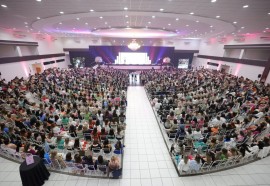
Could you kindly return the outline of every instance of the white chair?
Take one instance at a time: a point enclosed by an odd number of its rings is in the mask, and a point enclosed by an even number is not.
[[[97,172],[100,176],[105,175],[105,177],[108,170],[107,169],[107,165],[97,165]]]
[[[86,173],[90,175],[96,175],[96,170],[94,165],[86,165]]]
[[[258,157],[262,159],[263,158],[264,158],[269,154],[270,146],[269,147],[265,147],[258,152]]]

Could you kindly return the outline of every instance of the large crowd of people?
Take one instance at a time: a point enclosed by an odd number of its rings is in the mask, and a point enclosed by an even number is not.
[[[59,170],[66,170],[82,174],[88,172],[98,171],[105,175],[109,175],[113,171],[121,169],[121,162],[124,145],[125,117],[127,88],[129,83],[129,75],[127,71],[122,71],[109,68],[96,68],[68,69],[62,70],[55,68],[46,70],[40,74],[31,75],[28,79],[20,79],[16,77],[9,82],[1,79],[0,84],[1,89],[0,94],[0,137],[1,151],[18,156],[22,159],[29,155],[35,155],[40,156],[48,167]],[[205,69],[198,69],[182,70],[170,68],[166,68],[162,70],[151,70],[141,72],[140,79],[150,97],[152,105],[162,124],[163,130],[170,142],[170,152],[181,174],[199,172],[204,168],[217,167],[221,164],[237,162],[250,155],[256,154],[263,149],[270,149],[269,131],[270,117],[269,106],[270,86],[257,81],[253,81],[244,78]]]
[[[259,154],[260,158],[266,156],[269,152],[270,141],[269,138],[269,131],[270,117],[269,106],[270,86],[257,81],[252,81],[243,77],[238,77],[216,71],[206,70],[208,69],[200,69],[184,70],[168,69],[157,71],[143,72],[140,77],[146,82],[145,87],[149,95],[153,107],[160,118],[164,132],[171,143],[170,150],[172,157],[174,157],[180,174],[192,173],[196,173],[204,168],[208,169],[217,167],[221,165],[225,166],[228,163],[235,163],[240,162],[243,158],[254,154],[258,155],[263,149],[267,149],[264,154]]]
[[[23,159],[29,155],[36,155],[41,157],[46,165],[52,169],[73,171],[82,174],[88,171],[98,170],[106,175],[115,170],[121,169],[121,160],[124,146],[123,142],[125,129],[126,125],[125,120],[125,112],[127,104],[126,95],[128,83],[128,73],[110,68],[103,69],[99,68],[68,69],[62,70],[55,68],[46,70],[42,73],[33,75],[26,79],[16,77],[7,83],[4,79],[0,81],[0,85],[1,89],[0,94],[0,138],[1,150],[10,155]]]

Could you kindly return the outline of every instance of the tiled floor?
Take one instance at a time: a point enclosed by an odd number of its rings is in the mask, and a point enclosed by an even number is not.
[[[65,186],[78,186],[98,186],[108,185],[139,186],[157,186],[161,185],[172,186],[190,186],[203,186],[244,185],[270,185],[270,157],[261,160],[248,165],[229,170],[202,176],[183,177],[179,178],[170,159],[169,153],[166,148],[154,115],[143,88],[138,86],[129,87],[128,94],[128,100],[127,121],[128,125],[126,130],[124,163],[123,178],[118,180],[100,179],[95,179],[65,175],[61,174],[51,173],[50,179],[45,184],[45,186]],[[14,163],[0,157],[0,186],[6,186],[21,185],[19,170],[19,164]]]

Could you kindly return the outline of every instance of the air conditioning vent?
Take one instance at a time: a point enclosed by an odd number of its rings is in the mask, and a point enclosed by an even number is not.
[[[260,39],[265,40],[270,40],[270,36],[266,37],[268,36],[264,36],[260,37]]]
[[[46,39],[46,36],[42,34],[37,34],[36,37],[37,40],[42,40]]]
[[[245,37],[243,36],[239,36],[235,38],[234,37],[234,41],[239,42],[244,42],[245,41]]]
[[[22,38],[26,37],[26,34],[20,31],[14,31],[13,34],[14,37],[18,38]]]

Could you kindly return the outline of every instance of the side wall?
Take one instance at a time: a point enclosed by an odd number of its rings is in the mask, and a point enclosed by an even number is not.
[[[59,57],[42,59],[37,60],[25,61],[11,63],[1,64],[0,67],[3,79],[6,79],[6,81],[9,81],[13,79],[17,76],[19,78],[24,77],[22,78],[26,78],[30,75],[28,74],[34,74],[35,72],[36,71],[32,68],[32,64],[39,64],[39,62],[42,66],[42,71],[46,69],[54,67],[61,68],[68,68],[68,64],[66,61],[58,63],[56,63],[48,65],[43,65],[43,62],[50,61],[55,61],[59,59],[65,59],[64,55],[63,57]]]
[[[193,68],[204,68],[216,70],[221,70],[221,66],[224,65],[228,65],[230,69],[229,68],[229,73],[236,76],[242,76],[249,79],[253,80],[258,80],[258,75],[263,73],[264,69],[264,67],[250,65],[246,65],[238,63],[233,63],[221,61],[214,60],[210,59],[206,59],[195,57],[194,56],[193,62],[192,64]],[[218,65],[218,67],[207,65],[207,62],[217,63]],[[268,78],[269,80],[269,76],[268,74]]]
[[[44,39],[37,39],[37,35],[36,34],[24,33],[19,37],[20,36],[15,36],[13,31],[8,30],[0,29],[0,40],[4,40],[23,41],[34,42],[38,42],[39,46],[37,48],[37,52],[34,53],[42,55],[45,54],[50,54],[61,53],[63,52],[62,41],[63,40],[59,39],[55,40],[55,39],[48,35],[44,36]],[[26,54],[24,55],[23,53],[23,56],[26,56],[27,55],[29,51],[26,51],[26,49],[22,50],[26,52]],[[7,56],[10,57],[12,56]]]

